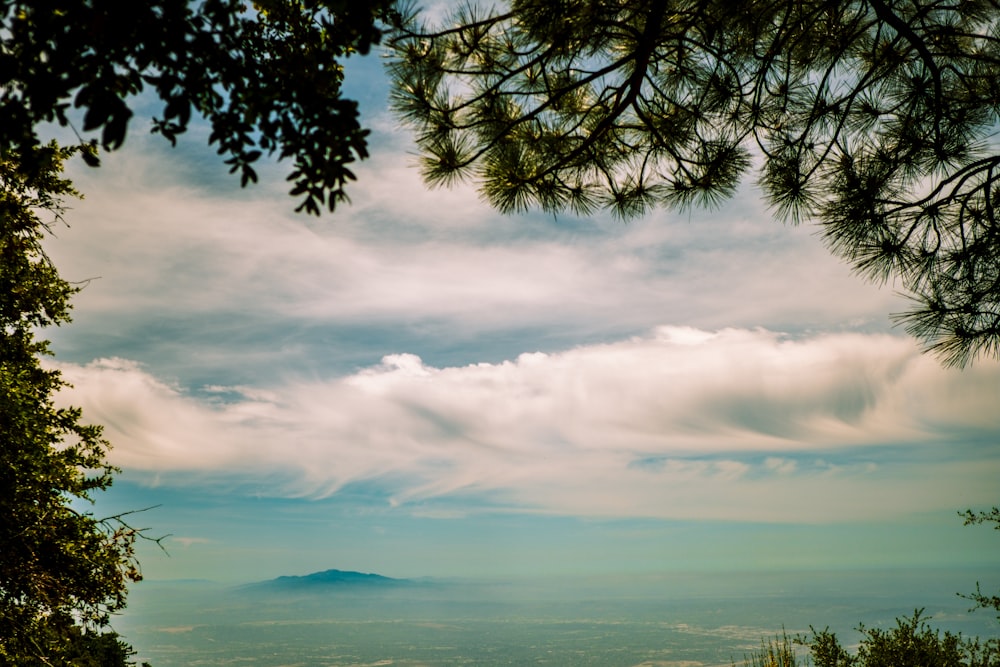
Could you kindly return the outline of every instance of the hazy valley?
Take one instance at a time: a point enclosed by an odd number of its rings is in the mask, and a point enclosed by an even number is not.
[[[130,608],[117,624],[139,651],[138,658],[158,667],[190,665],[257,665],[268,667],[420,665],[574,665],[684,667],[730,664],[784,628],[790,635],[828,626],[850,644],[859,621],[869,626],[888,625],[919,607],[925,608],[935,627],[983,637],[998,636],[998,624],[989,613],[967,614],[968,603],[954,594],[980,581],[994,584],[1000,573],[932,570],[888,571],[857,572],[741,573],[683,573],[627,577],[559,578],[484,581],[369,577],[355,573],[318,573],[309,577],[284,577],[247,586],[227,586],[206,582],[149,582],[136,588]]]

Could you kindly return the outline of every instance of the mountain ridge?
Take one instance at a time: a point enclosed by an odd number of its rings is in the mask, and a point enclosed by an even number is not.
[[[246,590],[271,590],[345,588],[363,588],[408,586],[416,583],[414,580],[388,577],[380,574],[338,569],[329,569],[304,575],[284,575],[268,580],[253,583],[240,587]]]

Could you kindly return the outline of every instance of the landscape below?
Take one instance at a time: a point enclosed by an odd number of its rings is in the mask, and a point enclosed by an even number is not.
[[[654,575],[494,580],[401,579],[363,573],[330,570],[303,576],[288,576],[241,586],[226,586],[209,582],[145,582],[134,589],[128,611],[114,624],[138,649],[137,658],[156,667],[207,666],[239,664],[270,667],[510,665],[688,667],[731,665],[784,631],[792,636],[829,627],[849,649],[859,641],[858,625],[888,628],[920,607],[933,627],[987,639],[1000,636],[1000,626],[993,614],[983,611],[968,613],[970,603],[955,593],[971,589],[976,581],[996,588],[1000,571],[937,570],[808,572],[731,572],[667,573]]]

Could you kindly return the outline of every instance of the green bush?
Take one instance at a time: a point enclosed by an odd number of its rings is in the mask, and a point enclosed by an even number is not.
[[[744,657],[743,667],[796,667],[810,665],[817,667],[1000,667],[1000,640],[995,639],[984,641],[931,628],[922,617],[922,610],[918,610],[910,617],[897,619],[896,627],[889,629],[859,627],[862,637],[856,653],[852,655],[841,645],[835,634],[826,629],[819,631],[812,629],[812,637],[797,637],[792,641],[785,635],[762,643],[761,648]],[[794,643],[808,649],[809,655],[800,657],[795,650]]]

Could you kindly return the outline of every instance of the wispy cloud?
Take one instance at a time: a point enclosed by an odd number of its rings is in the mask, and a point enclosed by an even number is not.
[[[943,369],[906,339],[882,335],[836,334],[792,338],[764,330],[727,329],[718,331],[662,327],[645,336],[547,354],[529,352],[507,362],[436,368],[407,353],[388,355],[379,364],[342,377],[287,381],[270,387],[213,387],[207,398],[158,379],[133,362],[113,359],[60,367],[74,387],[63,397],[109,428],[115,462],[131,470],[162,474],[185,472],[218,477],[267,479],[273,495],[332,495],[352,482],[371,481],[383,485],[394,503],[405,504],[430,498],[481,494],[512,509],[592,516],[643,516],[772,520],[845,520],[954,507],[955,502],[989,502],[1000,463],[975,449],[1000,437],[1000,363],[985,362],[963,372]],[[934,485],[919,483],[933,474]]]
[[[963,372],[944,369],[889,327],[888,313],[905,306],[892,289],[865,284],[826,251],[813,226],[785,227],[775,222],[750,186],[716,211],[656,212],[626,225],[606,217],[499,216],[469,187],[430,191],[419,181],[406,135],[385,112],[381,77],[370,70],[355,81],[374,129],[372,159],[358,166],[350,204],[319,220],[293,214],[282,164],[260,166],[261,184],[241,191],[204,142],[210,128],[196,124],[176,152],[134,127],[127,146],[94,170],[73,166],[70,175],[85,194],[45,247],[67,280],[92,280],[76,298],[73,324],[47,332],[66,378],[74,384],[59,399],[83,407],[87,419],[104,424],[126,478],[105,500],[128,507],[162,504],[156,523],[177,535],[169,576],[205,577],[204,565],[229,578],[269,560],[274,568],[328,566],[332,553],[368,568],[380,563],[418,572],[518,567],[508,556],[521,540],[524,568],[560,571],[582,551],[657,568],[669,562],[747,564],[742,541],[761,525],[730,535],[740,521],[845,523],[811,528],[812,544],[804,546],[799,526],[781,526],[755,541],[758,563],[857,563],[854,542],[875,540],[877,563],[924,562],[978,553],[927,527],[927,514],[995,503],[1000,433],[1000,362],[983,361]],[[661,519],[717,519],[689,535],[664,532]],[[634,522],[649,534],[627,535]]]
[[[169,536],[169,538],[164,540],[172,544],[173,543],[177,543],[181,545],[185,548],[189,548],[193,545],[211,544],[212,540],[201,537],[179,536]]]
[[[129,152],[112,155],[98,176],[85,171],[75,175],[88,198],[74,207],[71,228],[61,230],[48,249],[68,279],[79,280],[100,276],[77,299],[80,317],[118,318],[220,313],[340,324],[445,321],[457,334],[534,326],[610,332],[639,331],[666,321],[710,328],[742,326],[850,327],[867,317],[884,330],[888,312],[899,305],[891,290],[880,291],[851,275],[806,228],[791,228],[772,223],[752,192],[720,211],[685,214],[658,213],[626,226],[610,220],[550,219],[540,216],[505,218],[486,208],[469,189],[428,192],[402,152],[381,155],[359,168],[361,179],[352,189],[354,203],[320,222],[292,214],[293,200],[266,188],[250,192],[210,191],[165,170],[171,163],[158,155]]]

